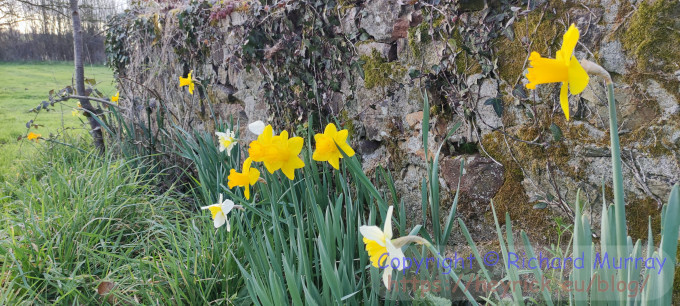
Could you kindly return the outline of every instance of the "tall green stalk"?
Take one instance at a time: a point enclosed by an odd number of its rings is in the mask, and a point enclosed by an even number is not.
[[[607,87],[608,93],[609,115],[610,128],[611,150],[613,178],[614,207],[615,219],[617,253],[616,257],[620,258],[627,255],[627,233],[623,185],[620,147],[616,109],[616,104],[614,96],[614,86],[612,82],[608,82]]]

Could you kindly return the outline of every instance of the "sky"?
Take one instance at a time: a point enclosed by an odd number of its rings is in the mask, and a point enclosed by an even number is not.
[[[19,11],[21,15],[22,9],[17,10],[17,3],[13,0],[0,0],[0,30],[8,28],[8,22],[15,19],[11,17],[9,12],[14,11]],[[12,27],[22,33],[28,32],[34,22],[32,19],[39,20],[38,16],[25,15],[18,18],[19,20],[12,24]],[[111,7],[115,8],[115,12],[121,12],[126,9],[129,5],[130,0],[110,0],[105,2],[107,6],[111,5]],[[79,0],[81,4],[88,1]],[[52,1],[48,0],[45,2],[49,3]],[[33,1],[37,3],[41,1]]]

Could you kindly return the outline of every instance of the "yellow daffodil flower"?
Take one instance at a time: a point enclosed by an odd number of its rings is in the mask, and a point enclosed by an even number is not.
[[[179,86],[180,88],[184,86],[189,86],[189,91],[193,96],[194,89],[194,85],[195,87],[194,81],[192,78],[193,69],[188,74],[187,78],[179,77]]]
[[[271,173],[280,169],[290,180],[294,180],[294,174],[295,170],[304,167],[304,163],[299,157],[304,142],[301,137],[296,137],[288,138],[288,132],[284,131],[278,136],[273,136],[273,129],[271,125],[267,125],[257,139],[250,143],[249,154],[253,161],[259,162],[263,162],[267,170]]]
[[[33,133],[34,132],[29,132],[27,136],[27,139],[30,140],[34,140],[38,143],[41,136],[41,134]]]
[[[343,130],[337,131],[336,127],[333,123],[329,123],[326,127],[323,134],[315,134],[316,148],[313,154],[312,159],[316,161],[328,161],[335,169],[339,169],[339,159],[343,158],[343,157],[340,151],[341,149],[346,155],[351,157],[355,154],[354,150],[347,144],[348,130]]]
[[[72,112],[72,116],[78,116],[81,114],[75,109],[73,109]]]
[[[242,209],[241,205],[234,205],[234,202],[228,199],[223,200],[223,196],[224,195],[220,194],[218,203],[200,208],[203,210],[207,209],[211,212],[214,223],[214,228],[218,228],[226,223],[226,228],[229,233],[230,230],[230,225],[228,221],[227,216],[232,209]]]
[[[249,156],[244,162],[242,172],[238,173],[235,169],[231,169],[230,173],[228,177],[228,187],[231,189],[236,186],[244,187],[244,194],[247,201],[250,197],[250,192],[249,187],[257,182],[260,176],[260,172],[256,169],[251,167],[252,160]]]
[[[119,98],[119,92],[117,92],[116,95],[111,97],[111,101],[114,102],[116,102],[117,106],[119,103],[118,104]]]
[[[532,52],[529,58],[531,67],[526,75],[529,83],[525,86],[530,89],[535,89],[536,85],[547,83],[562,82],[560,94],[560,103],[567,120],[569,120],[568,88],[572,95],[581,93],[586,87],[589,80],[589,76],[579,62],[573,55],[573,51],[579,38],[579,31],[573,23],[564,35],[561,49],[557,51],[555,59],[543,58],[536,52]]]
[[[362,226],[358,229],[362,235],[366,250],[368,252],[372,266],[379,268],[384,268],[383,277],[383,282],[388,289],[390,288],[391,275],[394,268],[400,271],[409,266],[408,262],[404,260],[405,256],[401,248],[411,243],[425,244],[429,243],[424,239],[417,236],[408,236],[392,239],[392,220],[393,206],[389,206],[384,224],[383,230],[376,226]]]
[[[222,152],[227,149],[227,155],[230,156],[232,148],[236,145],[237,142],[235,138],[235,134],[234,131],[228,130],[225,132],[215,132],[215,133],[218,137],[219,147],[219,151]]]
[[[82,108],[82,106],[80,102],[77,103],[77,108]]]

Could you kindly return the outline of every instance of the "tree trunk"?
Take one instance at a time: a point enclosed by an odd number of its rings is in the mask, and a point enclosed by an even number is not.
[[[75,78],[77,95],[86,96],[84,81],[83,53],[82,29],[78,7],[78,0],[70,0],[70,6],[72,13],[74,48]],[[91,129],[90,132],[93,138],[95,147],[102,153],[105,151],[105,145],[102,132],[102,128],[100,124],[94,117],[101,114],[96,110],[95,110],[88,99],[80,99],[81,107],[86,110],[85,115],[87,118]]]

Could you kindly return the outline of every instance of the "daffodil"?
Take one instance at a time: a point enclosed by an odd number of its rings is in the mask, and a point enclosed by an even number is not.
[[[265,128],[265,124],[261,121],[259,120],[254,122],[253,122],[248,125],[248,129],[253,133],[256,135],[259,135],[263,133]]]
[[[242,209],[242,206],[238,205],[234,205],[234,202],[228,199],[223,200],[223,196],[224,195],[220,194],[218,203],[200,208],[203,210],[207,209],[211,212],[214,223],[214,228],[218,228],[226,223],[227,231],[230,231],[230,225],[228,221],[227,216],[232,209]]]
[[[267,125],[257,139],[250,143],[249,154],[253,161],[259,162],[263,162],[267,170],[272,173],[280,169],[290,180],[294,180],[294,174],[295,170],[304,167],[304,163],[299,157],[304,142],[301,137],[296,137],[288,138],[288,132],[284,131],[278,136],[273,136],[273,129],[271,125]]]
[[[72,112],[72,116],[78,116],[81,114],[77,111],[79,110],[73,109]]]
[[[388,289],[390,288],[391,273],[395,267],[399,272],[408,266],[408,261],[405,260],[405,256],[401,248],[411,243],[425,244],[429,243],[424,239],[417,236],[409,236],[393,239],[392,226],[392,221],[393,205],[388,208],[383,230],[376,226],[362,226],[358,229],[362,235],[366,250],[368,252],[372,266],[379,268],[384,268],[383,277],[383,282]]]
[[[234,147],[237,142],[235,138],[235,134],[234,131],[228,130],[225,132],[215,132],[215,133],[218,137],[219,147],[219,151],[222,152],[226,149],[227,151],[227,155],[230,156],[232,148]]]
[[[189,86],[189,91],[193,96],[194,86],[195,86],[194,81],[192,78],[193,69],[188,74],[187,78],[179,77],[179,86],[180,88],[184,86]]]
[[[30,140],[36,140],[34,141],[38,142],[41,136],[41,134],[38,134],[33,132],[29,132],[27,136],[27,139]]]
[[[111,101],[113,102],[117,102],[116,103],[118,106],[119,96],[119,92],[117,92],[116,95],[111,97]]]
[[[251,167],[252,160],[249,156],[244,162],[243,167],[241,174],[232,168],[228,177],[228,187],[231,189],[236,186],[244,187],[244,194],[246,199],[250,199],[250,186],[255,184],[258,180],[260,176],[260,172],[256,169]]]
[[[577,59],[573,56],[573,52],[579,38],[579,31],[573,23],[564,35],[561,49],[557,51],[555,59],[543,58],[536,52],[532,52],[529,58],[531,67],[526,75],[529,82],[526,87],[530,89],[535,89],[536,85],[547,83],[562,82],[560,94],[560,103],[567,120],[569,120],[568,88],[572,95],[581,93],[587,86],[589,79],[588,75]]]
[[[328,161],[335,169],[339,169],[339,159],[343,158],[340,149],[348,156],[353,156],[355,153],[353,149],[347,144],[348,130],[343,130],[337,131],[336,127],[333,123],[329,123],[326,127],[323,134],[315,134],[316,148],[313,154],[312,159],[316,161]]]

